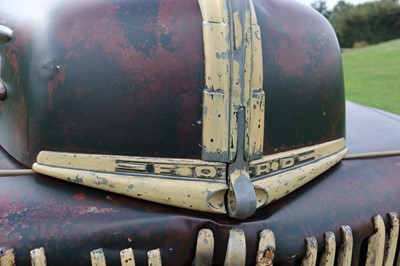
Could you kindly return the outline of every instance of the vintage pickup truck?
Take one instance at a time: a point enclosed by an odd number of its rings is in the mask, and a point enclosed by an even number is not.
[[[326,20],[314,10],[295,1],[277,0],[1,0],[0,8],[0,265],[303,265],[399,265],[400,157],[400,116],[345,101],[340,49],[334,31]]]

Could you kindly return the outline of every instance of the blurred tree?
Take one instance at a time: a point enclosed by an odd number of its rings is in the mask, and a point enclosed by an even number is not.
[[[373,2],[369,2],[355,6],[349,4],[342,0],[334,7],[333,11],[329,14],[328,18],[335,30],[342,47],[351,47],[356,43],[360,43],[360,42],[372,44],[387,41],[393,39],[400,38],[400,6],[398,0],[382,0]]]
[[[324,0],[317,0],[311,4],[312,7],[320,13],[326,18],[328,19],[330,13],[327,8],[326,1]]]

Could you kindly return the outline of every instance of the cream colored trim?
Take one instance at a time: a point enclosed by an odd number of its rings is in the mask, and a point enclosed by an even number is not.
[[[346,155],[345,140],[341,139],[327,143],[297,150],[274,155],[265,156],[260,160],[254,161],[250,163],[250,170],[256,178],[253,182],[256,191],[258,207],[264,205],[268,204],[286,195],[307,183],[324,172],[340,161]],[[304,164],[300,164],[308,160],[317,160]],[[285,169],[290,169],[288,165],[292,165],[292,170],[285,171]],[[298,161],[298,167],[295,166]]]
[[[203,38],[205,61],[205,89],[203,95],[203,151],[202,156],[203,160],[228,162],[229,140],[229,121],[230,81],[231,77],[230,72],[231,63],[230,32],[226,2],[223,0],[199,0],[199,3],[203,19],[202,27],[203,29]]]
[[[226,164],[209,162],[197,160],[169,159],[100,155],[95,155],[49,152],[43,151],[38,156],[37,163],[33,164],[33,169],[37,172],[71,182],[88,186],[133,197],[173,206],[201,211],[217,213],[226,213],[225,196],[228,186],[226,182]],[[308,182],[328,169],[341,160],[346,152],[344,139],[330,142],[279,154],[264,156],[262,159],[250,162],[250,173],[243,173],[249,176],[256,193],[256,207],[260,207],[282,197]]]
[[[245,236],[244,231],[240,229],[235,228],[230,230],[229,235],[225,260],[224,263],[225,266],[238,265],[245,265],[246,259],[246,240]]]
[[[317,255],[317,242],[315,238],[316,237],[310,237],[306,238],[306,254],[302,261],[301,265],[304,266],[314,266],[316,265]]]
[[[147,252],[148,262],[148,266],[162,266],[162,261],[161,256],[160,249],[155,249]]]
[[[353,159],[358,159],[371,158],[380,157],[391,156],[395,156],[400,155],[400,150],[395,150],[393,151],[388,151],[376,152],[364,153],[348,154],[344,159],[348,160]]]
[[[0,176],[9,176],[22,175],[26,175],[35,174],[35,171],[34,171],[30,169],[16,169],[12,170],[0,170]]]
[[[352,231],[350,227],[346,225],[345,226],[341,226],[341,230],[343,239],[343,242],[339,250],[337,265],[345,266],[349,266],[351,265],[353,246],[353,240]]]
[[[256,266],[272,266],[275,255],[276,247],[274,234],[272,231],[268,230],[264,230],[260,232],[260,237],[258,249],[256,262]]]
[[[47,264],[46,260],[45,251],[43,247],[41,247],[30,251],[31,263],[32,266],[46,266]]]
[[[194,264],[192,265],[197,266],[205,266],[212,265],[213,256],[214,252],[214,237],[213,232],[209,229],[201,229],[198,234],[196,248]]]
[[[390,212],[392,213],[389,213],[390,219],[390,227],[388,237],[385,248],[385,253],[383,266],[389,266],[394,265],[394,261],[396,254],[397,245],[399,234],[399,221],[398,214],[394,212]]]
[[[375,265],[383,265],[384,252],[385,248],[385,226],[382,218],[379,214],[372,219],[374,220],[375,232],[372,236],[369,237],[368,244],[368,248],[366,262],[365,266],[366,265],[374,266]]]
[[[104,252],[102,248],[101,248],[91,251],[90,255],[91,257],[91,265],[94,266],[106,266],[106,261]]]
[[[10,249],[5,250],[3,254],[0,257],[0,266],[15,266],[15,258],[14,249],[10,248]]]
[[[334,266],[335,257],[336,251],[336,243],[335,236],[333,232],[325,232],[325,248],[320,261],[320,266]]]
[[[246,111],[246,143],[245,154],[250,159],[256,159],[262,157],[264,125],[264,113],[265,97],[262,89],[263,73],[261,35],[253,5],[251,0],[237,1],[239,0],[225,1],[199,0],[203,21],[203,37],[205,61],[205,88],[203,96],[203,148],[202,159],[212,161],[229,162],[235,159],[237,138],[237,128],[236,113],[240,107],[244,107]]]
[[[120,251],[120,256],[121,266],[134,266],[136,265],[135,262],[134,254],[132,248],[128,248]]]

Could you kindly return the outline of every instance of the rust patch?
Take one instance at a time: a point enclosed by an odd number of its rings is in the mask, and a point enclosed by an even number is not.
[[[76,193],[73,197],[75,200],[80,201],[84,200],[86,199],[86,195],[83,193]]]

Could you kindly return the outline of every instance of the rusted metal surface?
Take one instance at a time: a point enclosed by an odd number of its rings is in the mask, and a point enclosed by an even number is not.
[[[207,68],[210,55],[224,57],[222,50],[208,49],[203,44],[203,33],[209,34],[207,26],[216,27],[214,32],[219,32],[224,16],[210,11],[203,17],[197,0],[103,1],[52,1],[38,0],[34,5],[28,0],[5,0],[0,5],[0,22],[14,31],[11,42],[0,46],[2,58],[2,80],[13,93],[0,103],[0,143],[15,157],[29,167],[40,150],[50,150],[138,156],[199,159],[206,143],[212,152],[220,153],[218,142],[230,151],[226,161],[233,161],[235,152],[236,112],[240,106],[246,107],[246,156],[256,159],[263,155],[291,150],[344,137],[344,96],[340,52],[335,35],[329,24],[314,11],[296,2],[286,0],[278,1],[248,1],[232,1],[231,42],[229,47],[233,61],[222,66],[229,67],[233,77],[226,85],[232,89],[229,101],[225,99],[222,103],[229,105],[229,111],[212,112],[216,119],[208,121],[203,115],[205,106],[223,106],[218,104],[209,104],[208,100],[217,100],[217,95],[202,94],[204,89],[216,92],[221,89],[217,81],[208,85],[219,88],[207,88],[208,80],[206,72],[218,79],[219,72]],[[226,116],[221,130],[215,131],[219,115]],[[225,135],[225,128],[229,128],[230,141],[218,141]],[[208,123],[211,129],[202,133],[202,123]],[[208,133],[221,136],[214,140]],[[225,2],[204,2],[213,4]]]
[[[28,0],[7,0],[0,3],[1,24],[13,28],[14,34],[9,43],[0,47],[2,62],[2,79],[14,93],[0,104],[0,142],[13,155],[28,166],[32,164],[38,152],[45,148],[53,150],[74,151],[143,156],[191,158],[201,158],[202,94],[204,87],[204,63],[201,24],[202,18],[197,0],[131,1],[36,1],[34,5]]]
[[[282,0],[284,1],[254,1],[255,10],[260,28],[263,47],[264,83],[263,88],[266,94],[265,109],[264,154],[273,153],[291,149],[295,147],[301,147],[306,143],[319,143],[344,136],[345,130],[344,95],[340,50],[336,42],[336,36],[328,22],[317,17],[313,10],[305,10],[303,6],[295,1]]]

